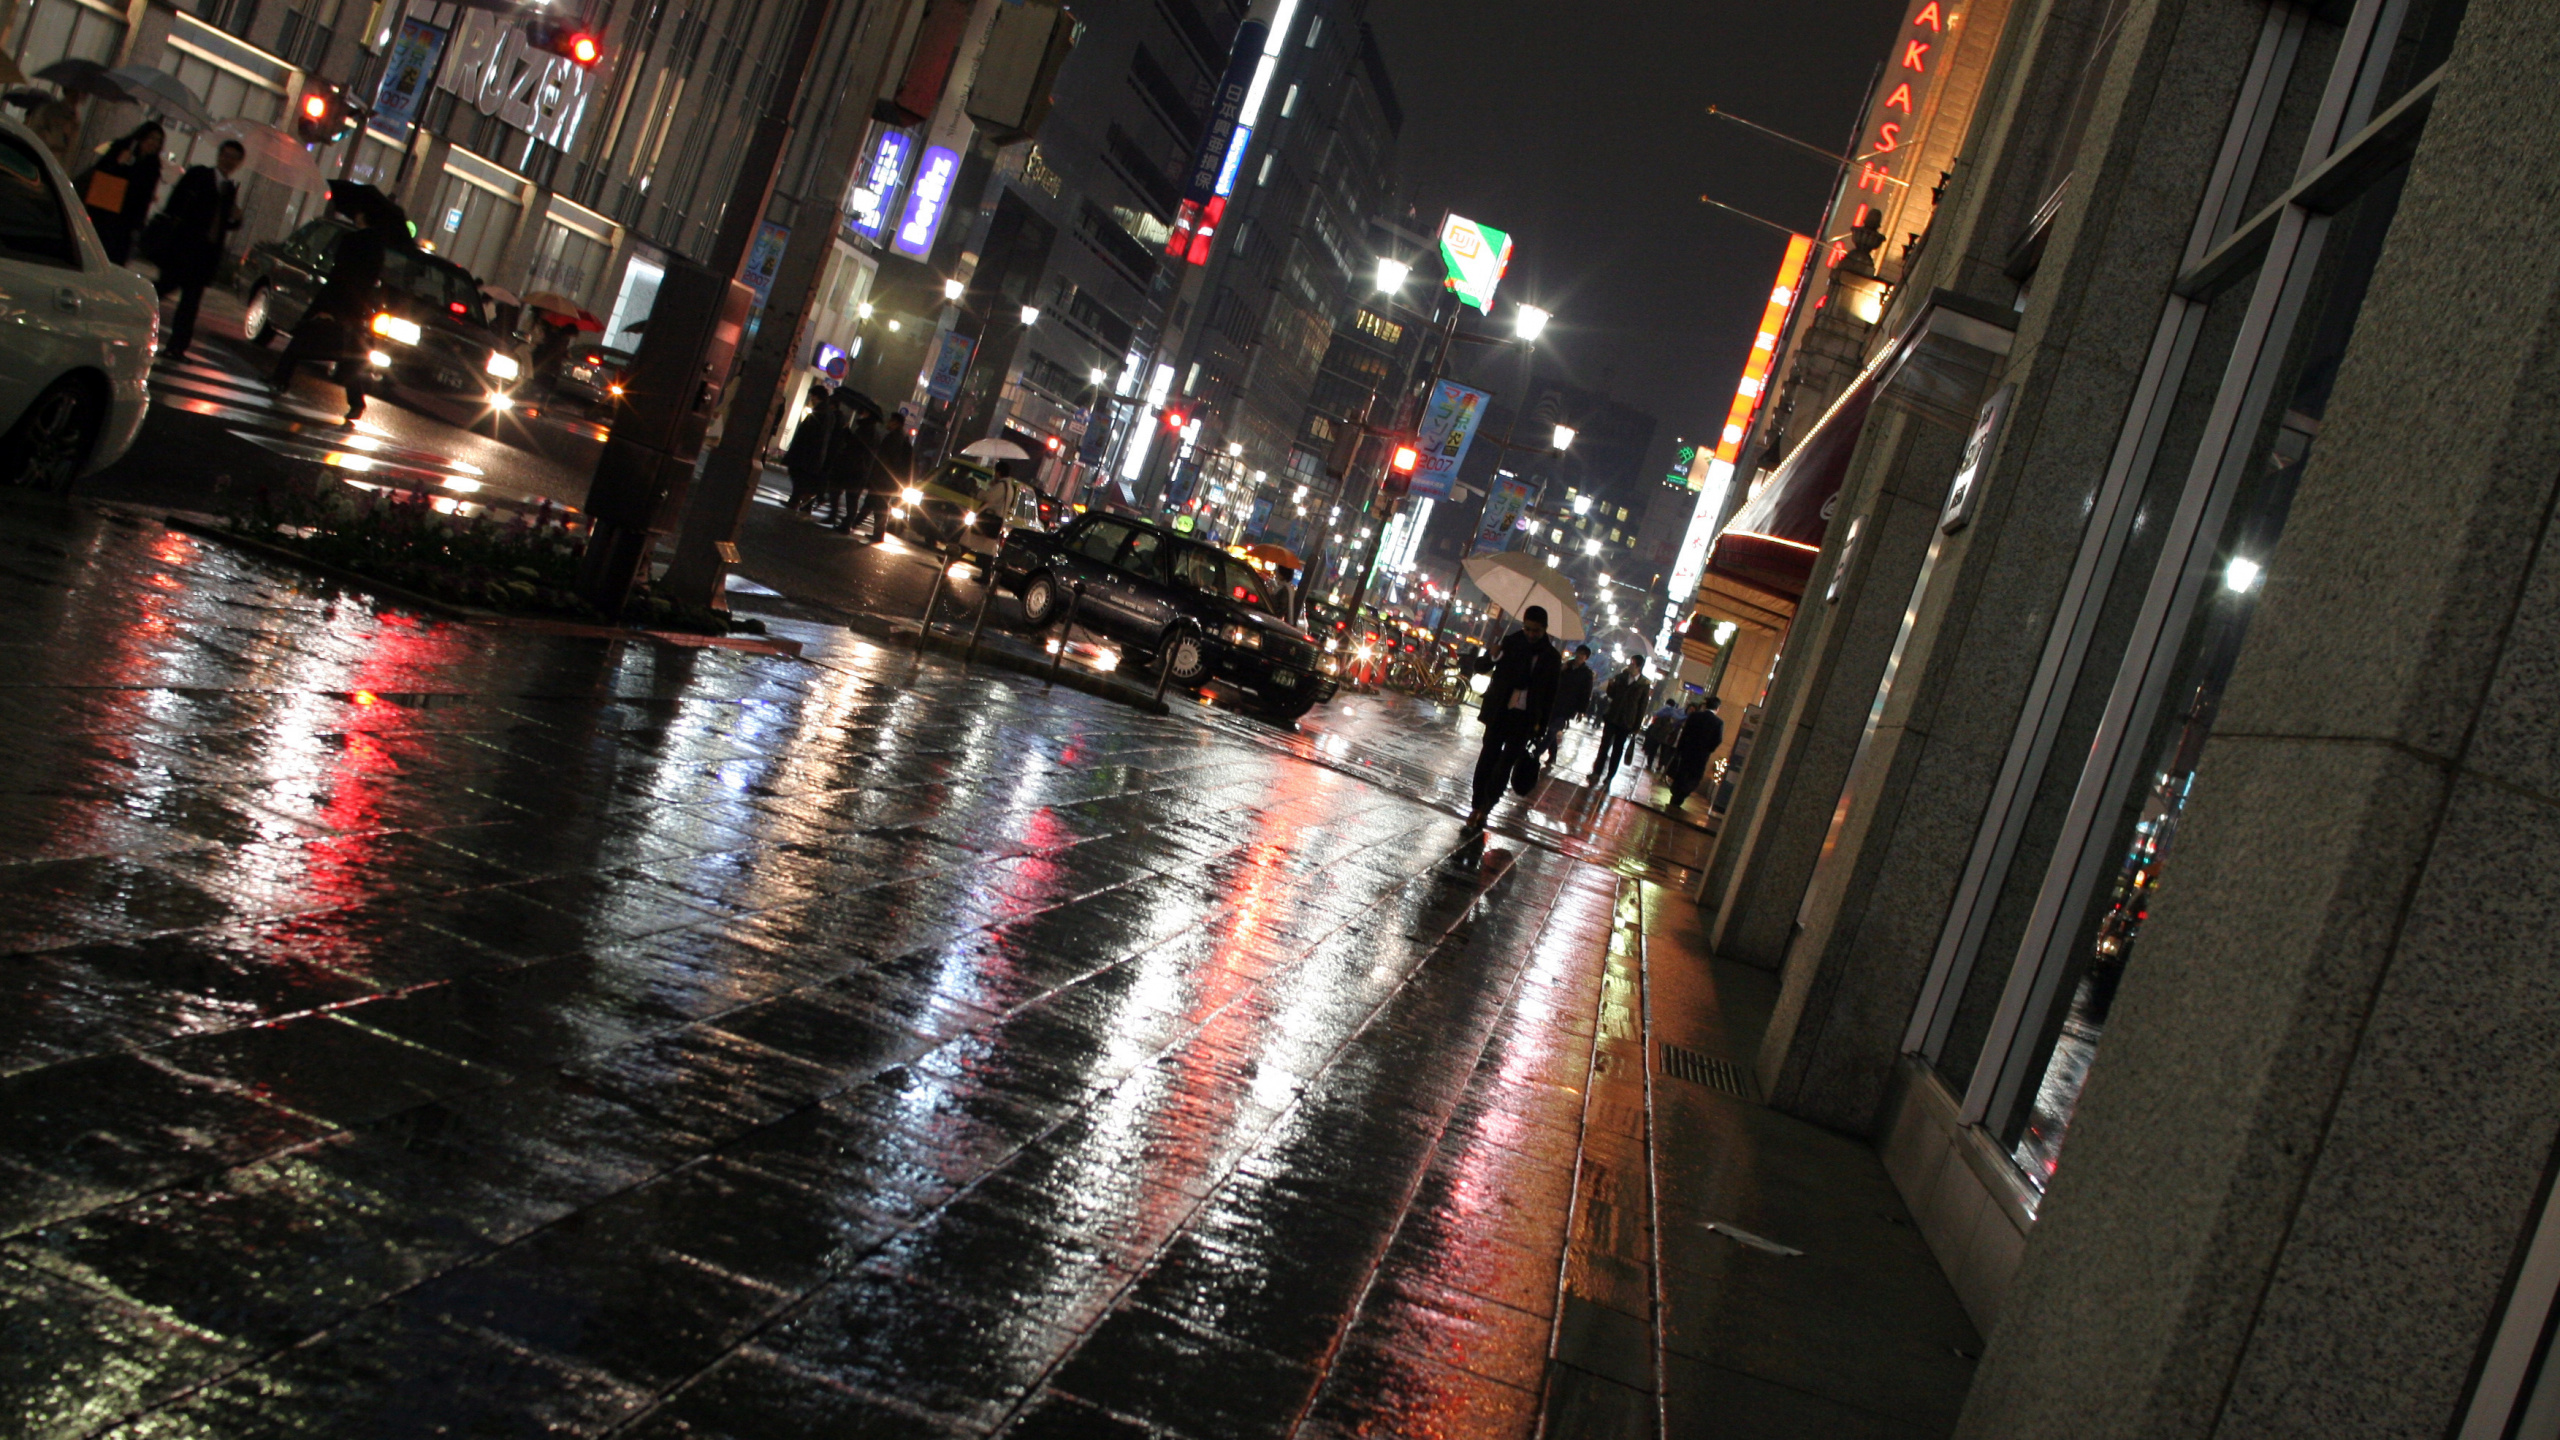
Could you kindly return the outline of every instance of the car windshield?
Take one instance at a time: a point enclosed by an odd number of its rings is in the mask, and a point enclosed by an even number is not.
[[[392,247],[385,255],[383,281],[386,288],[412,297],[455,317],[485,326],[487,322],[478,285],[466,271],[413,250]]]
[[[1245,561],[1231,556],[1220,557],[1225,577],[1225,592],[1229,600],[1255,610],[1277,615],[1282,613],[1282,608],[1265,578]]]
[[[980,494],[988,474],[974,467],[954,461],[946,463],[934,482],[945,489],[973,498]]]

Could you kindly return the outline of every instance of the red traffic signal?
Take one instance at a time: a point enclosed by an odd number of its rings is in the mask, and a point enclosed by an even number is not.
[[[1168,410],[1166,414],[1166,425],[1169,430],[1176,431],[1182,430],[1187,423],[1187,419],[1181,412]]]
[[[527,42],[532,48],[559,55],[582,67],[592,67],[602,58],[601,42],[595,35],[572,24],[538,18],[525,21],[524,32]]]
[[[1418,467],[1419,459],[1418,449],[1411,445],[1398,445],[1394,450],[1390,466],[1398,475],[1411,476]]]
[[[318,145],[333,143],[344,138],[353,128],[354,118],[347,112],[341,87],[325,82],[316,82],[297,100],[294,111],[294,125],[297,138],[305,144]]]

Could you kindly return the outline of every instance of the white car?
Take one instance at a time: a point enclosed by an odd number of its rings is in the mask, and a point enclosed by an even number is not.
[[[121,457],[135,437],[148,406],[148,373],[159,343],[159,309],[153,285],[139,274],[110,262],[66,175],[42,143],[18,123],[0,117],[0,484],[35,484],[57,491]]]

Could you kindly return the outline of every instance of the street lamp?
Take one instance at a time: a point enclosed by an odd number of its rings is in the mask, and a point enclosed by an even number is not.
[[[943,295],[947,302],[958,303],[964,298],[966,291],[965,282],[956,278],[949,278],[944,281],[942,288]]]
[[[1535,341],[1552,317],[1550,313],[1536,306],[1523,304],[1518,307],[1515,317],[1515,334],[1523,341]]]
[[[1090,368],[1088,377],[1089,383],[1097,387],[1105,385],[1110,377],[1105,369],[1098,367]]]
[[[1412,267],[1407,263],[1392,257],[1382,256],[1377,259],[1376,276],[1376,290],[1392,294],[1398,292],[1410,276]]]
[[[1026,304],[1020,308],[1020,321],[1026,327],[1036,324],[1041,312],[1037,306]]]
[[[1578,433],[1574,427],[1562,424],[1556,424],[1553,433],[1553,449],[1559,452],[1568,450],[1573,443]]]

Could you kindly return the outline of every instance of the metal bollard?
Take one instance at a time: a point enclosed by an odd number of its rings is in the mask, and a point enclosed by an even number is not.
[[[951,550],[946,552],[941,561],[936,565],[934,579],[920,623],[919,637],[917,649],[919,656],[925,652],[935,609],[947,576],[949,565],[954,562],[951,557],[957,550],[959,544],[956,540]]]
[[[1058,649],[1053,653],[1047,683],[1053,686],[1060,669],[1068,641],[1072,634],[1075,615],[1080,604],[1082,588],[1080,582],[1073,585],[1070,591],[1070,600],[1058,632]]]
[[[1179,642],[1179,636],[1175,636],[1170,643],[1166,644],[1159,668],[1159,676],[1153,696],[1153,702],[1161,707],[1168,684],[1173,656]]]
[[[988,609],[997,586],[998,564],[1001,558],[1005,532],[999,530],[996,554],[988,560],[982,584],[982,595],[974,617],[968,643],[964,655],[964,670],[973,664],[976,651],[979,645]]]

